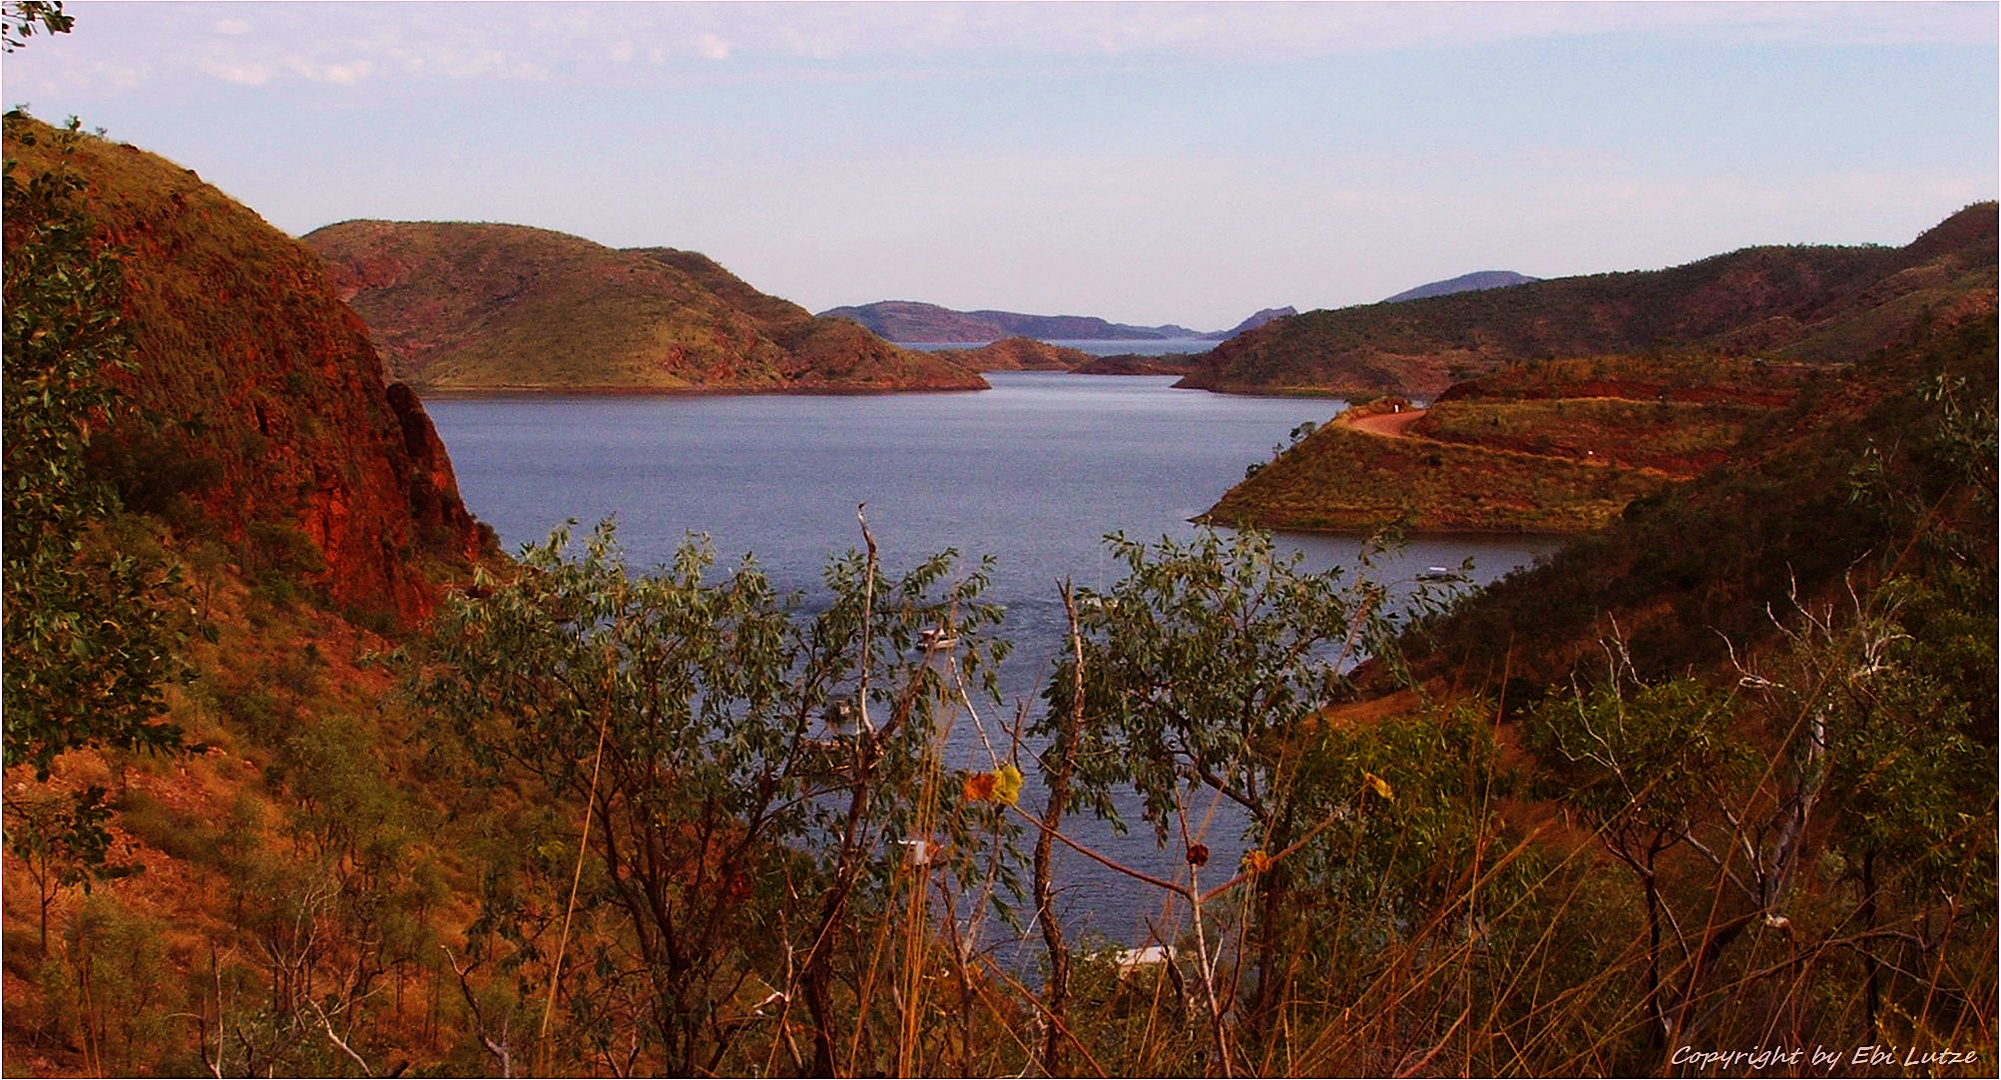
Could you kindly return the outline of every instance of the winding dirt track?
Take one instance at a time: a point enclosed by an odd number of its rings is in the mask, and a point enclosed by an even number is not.
[[[1408,409],[1401,412],[1376,414],[1351,420],[1349,424],[1356,429],[1374,434],[1392,437],[1403,437],[1407,428],[1426,412],[1422,409]]]

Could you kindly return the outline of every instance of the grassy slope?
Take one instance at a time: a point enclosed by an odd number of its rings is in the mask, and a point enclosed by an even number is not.
[[[1231,339],[1211,352],[1183,385],[1217,390],[1257,392],[1404,392],[1435,395],[1451,383],[1515,360],[1643,351],[1676,344],[1712,343],[1731,352],[1793,348],[1803,360],[1850,361],[1901,332],[1919,312],[1898,298],[1931,289],[1936,303],[1963,277],[1994,265],[1996,205],[1988,202],[1965,209],[1904,248],[1800,246],[1751,248],[1671,269],[1563,278],[1502,289],[1306,313]],[[1873,311],[1876,325],[1865,334],[1856,318]]]
[[[1703,358],[1597,357],[1582,360],[1528,363],[1453,388],[1396,438],[1357,430],[1345,421],[1368,410],[1350,410],[1233,487],[1205,516],[1212,521],[1249,523],[1268,528],[1368,532],[1398,520],[1419,531],[1568,533],[1598,528],[1615,518],[1630,501],[1721,463],[1758,417],[1796,396],[1815,369]]]
[[[1664,474],[1584,463],[1508,450],[1413,438],[1394,438],[1363,432],[1338,422],[1326,425],[1230,490],[1203,518],[1221,524],[1252,524],[1269,529],[1370,532],[1400,520],[1420,531],[1563,533],[1595,528],[1615,516],[1630,500],[1670,482]]]
[[[394,371],[420,386],[455,389],[493,388],[691,390],[979,389],[985,383],[950,365],[891,347],[849,323],[815,319],[797,305],[760,293],[701,255],[669,249],[615,250],[566,234],[511,225],[353,221],[318,229],[305,239],[331,264],[347,298],[369,325]]]
[[[1938,497],[1928,444],[1940,421],[1941,409],[1918,393],[1921,382],[1940,373],[1966,378],[1970,403],[1995,401],[1997,359],[1991,294],[1985,311],[1920,328],[1914,336],[1839,376],[1813,383],[1797,402],[1759,421],[1730,466],[1634,503],[1609,530],[1576,540],[1546,563],[1494,584],[1437,627],[1428,670],[1493,675],[1506,669],[1531,682],[1555,682],[1616,623],[1644,673],[1666,673],[1721,659],[1726,637],[1741,644],[1770,634],[1765,605],[1783,608],[1794,583],[1807,596],[1828,591],[1865,554],[1883,555],[1881,522],[1866,502],[1853,499],[1855,472],[1873,450],[1886,464],[1896,489],[1927,500]],[[1984,530],[1991,549],[1994,522],[1960,523],[1975,534]],[[1942,515],[1962,514],[1964,507],[1939,506]]]
[[[1445,442],[1572,459],[1596,458],[1627,468],[1644,468],[1686,477],[1721,462],[1762,408],[1740,404],[1634,401],[1621,398],[1582,398],[1545,401],[1461,401],[1434,405],[1410,430],[1410,434]]]

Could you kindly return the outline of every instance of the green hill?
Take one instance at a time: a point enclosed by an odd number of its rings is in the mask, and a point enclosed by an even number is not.
[[[1750,248],[1674,268],[1556,279],[1400,303],[1384,303],[1304,313],[1238,336],[1206,354],[1182,386],[1236,392],[1366,395],[1389,392],[1432,395],[1455,383],[1514,361],[1649,351],[1699,345],[1738,355],[1760,354],[1826,363],[1852,361],[1897,338],[1930,309],[1950,308],[1970,293],[1993,290],[1996,277],[1996,204],[1969,206],[1903,248],[1808,246]]]
[[[984,380],[948,363],[895,347],[845,321],[817,319],[795,304],[761,293],[701,254],[661,248],[619,251],[567,234],[515,225],[352,221],[317,229],[304,240],[325,259],[344,297],[368,325],[393,373],[420,387],[443,389],[582,389],[754,391],[851,391],[985,388]]]

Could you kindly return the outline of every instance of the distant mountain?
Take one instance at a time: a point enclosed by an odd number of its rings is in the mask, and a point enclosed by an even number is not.
[[[1953,315],[1973,292],[1994,292],[1996,279],[1996,203],[1968,206],[1905,247],[1772,246],[1749,248],[1674,268],[1554,279],[1503,288],[1297,314],[1240,335],[1201,356],[1197,370],[1177,385],[1224,391],[1370,395],[1393,392],[1429,395],[1513,361],[1694,348],[1822,363],[1850,362],[1902,337],[1919,321]]]
[[[1535,282],[1541,279],[1509,271],[1477,271],[1446,280],[1428,283],[1396,294],[1385,299],[1384,304]]]
[[[1216,340],[1226,340],[1240,334],[1263,326],[1271,322],[1298,314],[1297,310],[1289,305],[1278,308],[1269,308],[1260,310],[1244,320],[1230,330],[1199,335],[1204,338]]]
[[[959,311],[916,301],[883,301],[863,305],[837,307],[821,312],[819,317],[851,320],[892,342],[988,342],[1016,336],[1045,340],[1107,340],[1226,339],[1242,331],[1295,312],[1290,307],[1260,311],[1232,330],[1203,333],[1175,324],[1147,326],[1113,323],[1096,317],[1035,315],[993,310]]]
[[[303,238],[329,266],[342,295],[366,323],[392,372],[420,387],[455,389],[825,390],[984,389],[984,380],[949,362],[895,347],[849,322],[816,318],[797,305],[760,292],[701,254],[666,248],[617,250],[571,235],[516,225],[350,221],[318,229]]]

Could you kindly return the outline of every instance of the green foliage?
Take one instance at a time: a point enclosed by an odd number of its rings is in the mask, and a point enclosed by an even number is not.
[[[1242,533],[1228,539],[1207,530],[1187,545],[1164,539],[1154,547],[1110,537],[1127,575],[1108,593],[1081,591],[1077,597],[1082,673],[1080,702],[1074,660],[1061,665],[1043,693],[1050,707],[1035,732],[1045,739],[1067,738],[1077,803],[1117,822],[1113,793],[1129,786],[1138,795],[1144,819],[1163,845],[1172,833],[1186,852],[1186,887],[1192,896],[1207,852],[1189,821],[1205,790],[1236,804],[1246,819],[1246,845],[1260,856],[1249,868],[1256,897],[1245,902],[1259,995],[1248,1011],[1257,1026],[1269,1022],[1294,966],[1280,945],[1298,925],[1297,892],[1330,888],[1329,843],[1359,844],[1361,833],[1342,827],[1371,796],[1386,800],[1393,788],[1357,763],[1384,765],[1346,737],[1330,741],[1314,718],[1343,698],[1348,670],[1365,655],[1395,666],[1394,637],[1405,619],[1434,607],[1440,598],[1423,585],[1396,610],[1386,586],[1367,578],[1368,549],[1361,577],[1344,583],[1339,572],[1303,574],[1296,557],[1281,557],[1266,534]],[[1063,734],[1064,717],[1081,715],[1076,732]]]
[[[21,859],[38,888],[41,946],[47,950],[50,906],[56,897],[67,888],[80,887],[87,895],[95,882],[116,879],[138,871],[138,866],[109,862],[112,838],[108,828],[112,809],[104,803],[105,790],[94,786],[73,793],[29,792],[22,784],[6,797],[7,848]]]
[[[1954,967],[1957,957],[1979,954],[1990,931],[1955,925],[1957,911],[1991,910],[1995,895],[1993,732],[1968,723],[1968,701],[1992,694],[1938,674],[1930,641],[1908,632],[1899,614],[1918,586],[1896,579],[1868,593],[1850,592],[1848,608],[1795,601],[1792,616],[1776,620],[1782,646],[1754,659],[1733,655],[1738,687],[1726,694],[1687,678],[1647,683],[1621,660],[1602,684],[1544,704],[1529,725],[1555,797],[1579,813],[1603,847],[1630,870],[1647,918],[1644,1026],[1652,1052],[1693,1039],[1737,1037],[1728,1025],[1771,1023],[1742,996],[1784,972],[1794,994],[1822,1000],[1824,1007],[1789,1021],[1829,1042],[1876,1039],[1890,1018],[1886,1003],[1903,1002],[1932,1030],[1952,1030],[1969,1021],[1961,1003],[1983,999],[1982,974]],[[1860,971],[1830,959],[1851,949],[1864,960]],[[1936,934],[1884,929],[1900,925],[1942,926]]]
[[[124,406],[105,376],[125,363],[131,338],[120,317],[123,275],[117,257],[95,241],[92,224],[75,206],[83,181],[65,166],[21,179],[10,160],[5,170],[5,242],[4,549],[6,765],[28,763],[44,778],[58,753],[85,745],[160,751],[178,747],[180,734],[169,725],[151,722],[161,705],[159,686],[179,675],[177,626],[159,600],[178,594],[178,573],[153,561],[90,543],[93,527],[118,509],[115,490],[90,475],[84,460],[89,444]],[[32,146],[37,138],[20,113],[9,113],[9,139]],[[54,136],[59,154],[69,151],[75,127]]]
[[[8,0],[0,14],[0,49],[10,53],[26,45],[26,39],[40,31],[50,34],[71,32],[75,17],[64,14],[62,0]]]
[[[1189,777],[1224,794],[1250,814],[1260,829],[1270,828],[1291,798],[1301,724],[1338,698],[1345,669],[1386,641],[1391,616],[1381,609],[1386,596],[1380,586],[1365,580],[1345,586],[1338,570],[1324,575],[1301,573],[1297,557],[1282,557],[1264,534],[1203,532],[1189,545],[1164,539],[1154,548],[1116,536],[1109,539],[1127,574],[1108,594],[1080,590],[1077,603],[1084,648],[1086,726],[1077,752],[1079,793],[1109,816],[1111,788],[1129,782],[1141,797],[1145,819],[1163,841],[1178,822]],[[1066,668],[1047,687],[1047,725],[1069,712],[1072,694]]]
[[[93,1074],[134,1076],[154,1069],[178,1042],[185,1025],[179,981],[171,978],[165,938],[167,928],[159,921],[134,912],[106,893],[88,899],[67,928],[62,965],[46,989],[60,1009],[62,1034],[81,1048],[86,1069]]]
[[[676,1069],[714,1069],[737,1036],[724,1015],[735,990],[754,976],[782,986],[795,955],[818,1032],[816,1058],[834,1047],[830,977],[856,922],[882,913],[907,871],[899,840],[923,837],[946,852],[938,864],[963,884],[978,881],[985,813],[942,814],[921,793],[938,791],[937,743],[955,696],[940,649],[976,684],[988,680],[1004,645],[983,636],[1000,612],[981,600],[987,569],[955,579],[949,552],[890,582],[868,555],[837,559],[826,572],[832,602],[809,620],[777,595],[749,562],[711,584],[708,551],[691,541],[657,574],[636,577],[624,569],[607,522],[571,557],[566,531],[523,551],[521,572],[504,584],[485,577],[442,611],[411,690],[436,716],[439,754],[468,764],[475,783],[522,787],[535,802],[565,811],[537,824],[536,877],[567,885],[580,842],[592,854],[574,910],[580,926],[612,918],[621,930],[574,942],[532,915],[532,900],[515,890],[489,895],[481,924],[523,964],[554,965],[567,947],[580,954],[561,968],[571,1015],[588,1031],[620,1001],[643,1001],[652,1043]],[[497,853],[520,866],[524,852]]]

